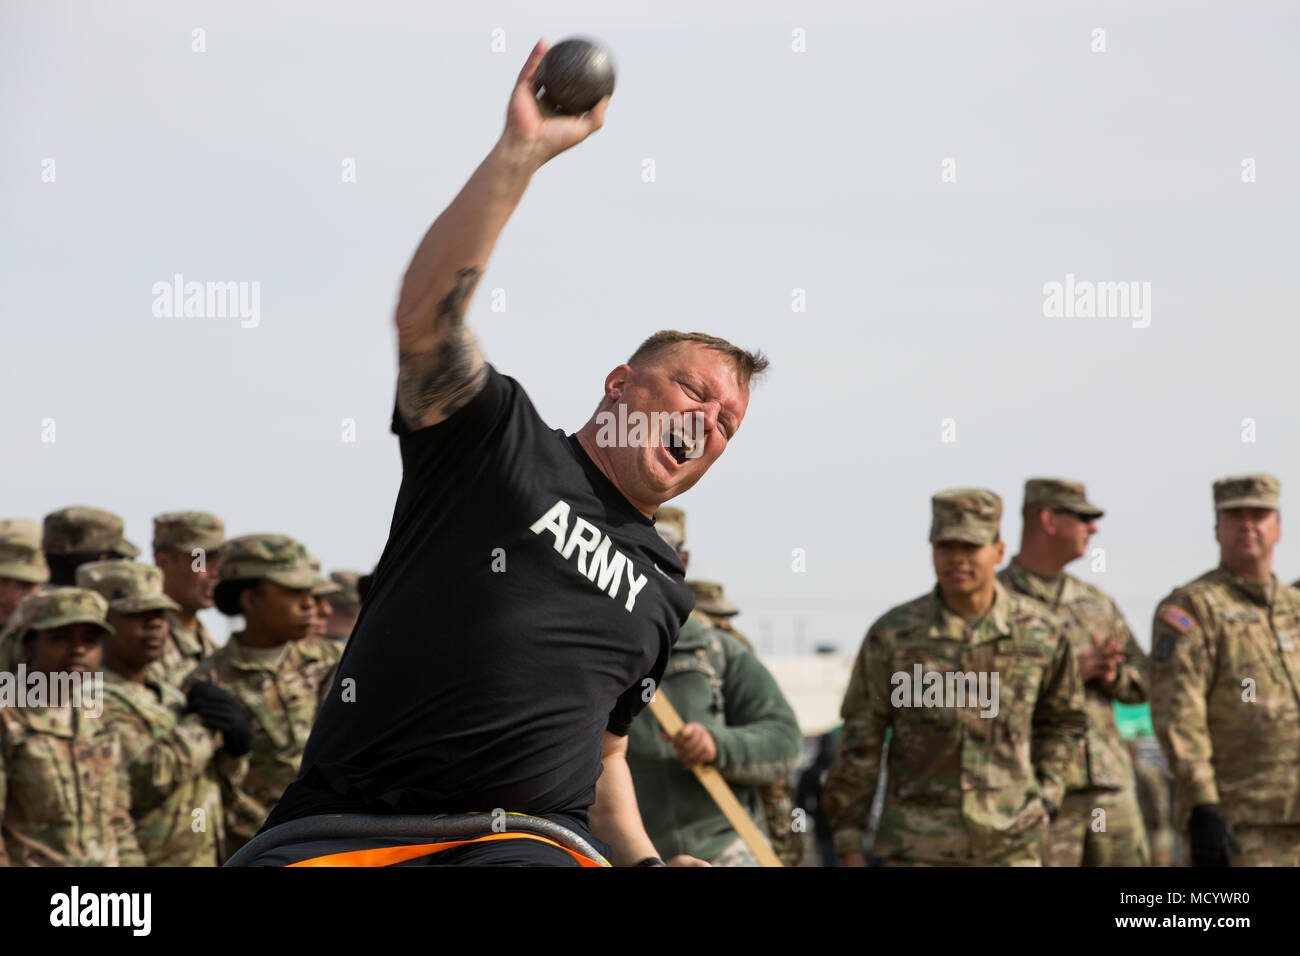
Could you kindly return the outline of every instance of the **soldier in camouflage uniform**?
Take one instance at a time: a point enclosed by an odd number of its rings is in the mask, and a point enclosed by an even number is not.
[[[317,575],[319,582],[312,590],[314,609],[313,622],[309,630],[310,635],[322,639],[327,638],[329,622],[333,614],[333,598],[341,592],[342,588],[336,581],[323,577],[322,564],[319,558],[309,554],[309,563],[312,569]]]
[[[121,517],[111,512],[87,506],[70,506],[48,514],[43,521],[43,549],[51,571],[50,584],[57,586],[75,586],[75,570],[82,564],[94,561],[118,559],[134,559],[139,556],[141,550],[123,536],[124,523]]]
[[[290,537],[274,534],[257,534],[232,539],[223,544],[220,577],[215,596],[218,609],[230,616],[242,614],[247,625],[194,671],[189,682],[210,681],[234,694],[252,715],[252,750],[244,780],[222,779],[229,857],[251,839],[297,774],[303,750],[322,698],[327,692],[341,652],[332,642],[309,635],[316,611],[311,591],[323,580],[311,567],[306,549]]]
[[[724,631],[737,639],[748,649],[753,651],[753,643],[733,626],[732,619],[740,613],[740,609],[725,597],[723,586],[718,582],[699,580],[688,580],[686,584],[696,596],[695,610],[705,616],[710,622],[712,626]]]
[[[194,685],[190,701],[175,687],[148,676],[151,665],[160,659],[169,640],[165,615],[179,607],[162,591],[163,573],[155,566],[125,561],[89,563],[77,569],[79,582],[108,600],[108,621],[115,633],[104,640],[103,655],[105,692],[104,719],[119,732],[132,789],[132,811],[136,835],[148,866],[217,866],[224,828],[216,760],[227,777],[241,780],[251,739],[248,718],[231,694],[209,684]]]
[[[198,615],[199,611],[213,606],[213,593],[218,576],[221,544],[224,539],[224,523],[214,515],[196,510],[161,514],[154,518],[153,550],[155,563],[162,572],[164,593],[178,606],[165,612],[168,636],[162,656],[149,665],[148,677],[179,688],[200,661],[214,653],[217,647]]]
[[[331,611],[326,624],[325,637],[335,642],[341,650],[345,647],[360,613],[361,600],[359,590],[359,582],[362,576],[360,572],[349,570],[338,570],[330,573],[329,577],[339,588],[329,598]]]
[[[689,768],[697,764],[712,764],[728,782],[739,801],[785,865],[797,862],[801,847],[792,825],[793,799],[787,799],[777,820],[768,815],[763,793],[787,780],[800,759],[802,739],[796,718],[770,673],[738,640],[713,626],[705,615],[693,610],[680,632],[663,676],[662,688],[686,724],[671,742],[649,709],[636,716],[629,733],[627,758],[647,834],[665,857],[685,853],[719,866],[755,866],[759,863]],[[656,529],[686,565],[684,513],[679,508],[661,507],[656,516]]]
[[[795,803],[793,785],[788,776],[759,787],[770,843],[778,858],[787,866],[796,866],[803,855],[803,830],[794,830],[790,822],[794,819]],[[700,580],[687,580],[686,584],[696,596],[695,612],[711,626],[738,640],[745,649],[754,653],[753,643],[733,625],[733,620],[741,610],[728,600],[720,583]],[[656,516],[656,525],[662,536],[666,527],[678,526],[684,543],[685,515],[681,508],[661,507]],[[677,549],[684,568],[689,565],[689,550]],[[671,544],[673,536],[665,539]]]
[[[1112,701],[1137,704],[1147,700],[1147,661],[1114,601],[1098,588],[1064,572],[1066,565],[1084,555],[1102,510],[1088,502],[1083,484],[1059,479],[1041,478],[1026,481],[1023,510],[1024,523],[1020,551],[997,576],[1007,589],[1042,602],[1060,616],[1072,619],[1073,646],[1085,692],[1088,726],[1084,778],[1069,788],[1060,812],[1049,831],[1044,848],[1045,866],[1144,866],[1150,863],[1149,845],[1135,787],[1134,773],[1116,721]]]
[[[844,719],[839,748],[821,798],[831,825],[841,865],[863,865],[862,840],[878,778],[887,728],[892,728],[887,767],[887,791],[873,851],[887,865],[1040,865],[1043,837],[1063,798],[1067,784],[1080,773],[1081,739],[1087,725],[1083,694],[1069,635],[1070,624],[1031,599],[1006,591],[994,574],[1005,552],[999,534],[1002,500],[992,491],[956,488],[933,496],[931,538],[938,585],[934,591],[889,611],[870,627],[859,653],[841,711]]]
[[[41,549],[41,528],[37,523],[26,519],[0,519],[0,634],[2,634],[22,599],[38,591],[49,579],[49,569]]]
[[[1300,865],[1300,593],[1286,586],[1272,573],[1273,549],[1281,534],[1279,507],[1280,482],[1270,475],[1258,474],[1221,479],[1213,484],[1220,566],[1174,591],[1157,606],[1153,627],[1151,665],[1151,718],[1175,778],[1175,816],[1180,830],[1187,829],[1192,865]]]
[[[99,716],[101,706],[80,678],[99,670],[102,635],[112,633],[105,619],[107,604],[97,593],[75,588],[55,588],[26,597],[17,609],[14,627],[25,653],[19,686],[0,690],[0,866],[139,866],[145,864],[131,826],[129,785],[121,757],[121,741],[111,726]],[[54,675],[74,676],[77,688],[56,684]],[[27,696],[37,690],[31,678],[41,674],[42,700]]]
[[[51,586],[74,586],[76,568],[86,562],[115,559],[132,559],[139,555],[139,549],[123,537],[124,524],[120,516],[104,510],[86,506],[70,506],[48,514],[44,519],[41,544]],[[0,671],[12,671],[22,659],[24,652],[13,632],[0,637]]]

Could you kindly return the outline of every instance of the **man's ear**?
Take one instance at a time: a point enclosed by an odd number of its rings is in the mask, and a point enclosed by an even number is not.
[[[633,370],[629,365],[623,364],[612,370],[607,376],[605,383],[605,395],[615,401],[620,397],[622,392],[626,387]]]

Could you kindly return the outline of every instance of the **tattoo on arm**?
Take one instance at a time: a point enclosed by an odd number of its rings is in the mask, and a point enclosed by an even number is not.
[[[481,275],[479,267],[467,267],[458,271],[454,287],[438,304],[432,322],[435,339],[433,347],[427,351],[411,352],[399,349],[399,370],[397,392],[398,408],[408,426],[414,428],[436,423],[448,417],[471,400],[486,382],[486,367],[476,341],[463,320],[468,302]]]

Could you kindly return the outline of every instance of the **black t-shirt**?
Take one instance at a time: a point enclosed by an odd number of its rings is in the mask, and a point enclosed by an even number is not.
[[[603,731],[624,735],[650,696],[645,679],[659,683],[680,627],[694,603],[680,563],[652,526],[596,467],[574,436],[546,427],[519,383],[488,366],[487,384],[471,402],[440,424],[411,431],[394,413],[404,472],[388,540],[365,604],[306,746],[299,777],[287,790],[266,826],[319,812],[430,813],[503,810],[536,814],[573,814],[583,821],[595,795]]]

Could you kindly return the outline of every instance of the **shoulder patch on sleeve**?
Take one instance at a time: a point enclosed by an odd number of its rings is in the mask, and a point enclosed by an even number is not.
[[[1185,634],[1195,625],[1195,621],[1184,611],[1176,605],[1170,605],[1160,619],[1169,624],[1181,634]]]

